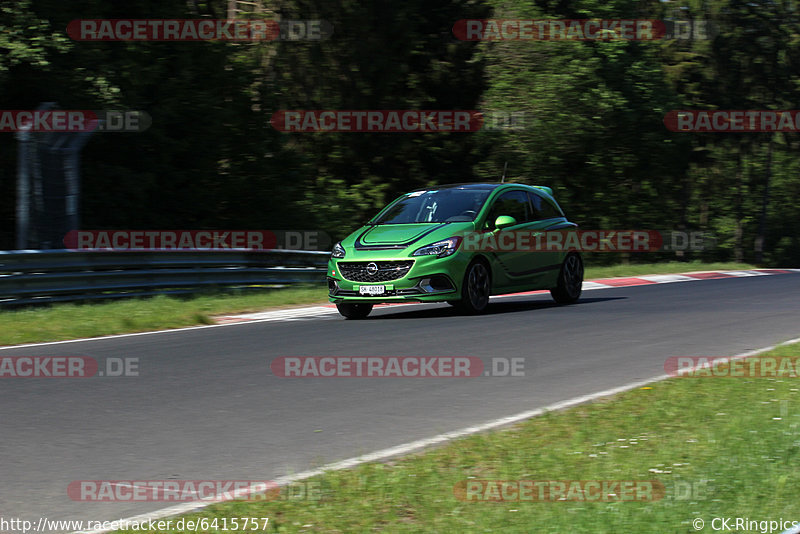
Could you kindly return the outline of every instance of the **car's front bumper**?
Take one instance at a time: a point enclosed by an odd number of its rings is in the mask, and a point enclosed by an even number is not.
[[[330,259],[327,276],[329,289],[329,301],[336,303],[349,302],[358,303],[405,302],[409,301],[428,302],[439,302],[460,299],[460,291],[466,259],[457,253],[444,258],[433,256],[401,257],[387,257],[382,254],[374,256],[360,253],[356,258]],[[402,276],[395,279],[384,280],[379,277],[371,277],[360,273],[354,276],[353,264],[365,264],[374,263],[378,265],[412,261],[414,265]],[[361,286],[376,286],[384,286],[384,293],[380,295],[365,295],[360,293]],[[339,263],[350,264],[351,269],[340,269]]]

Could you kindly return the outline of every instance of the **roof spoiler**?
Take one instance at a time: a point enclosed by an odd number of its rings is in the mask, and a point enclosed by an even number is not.
[[[552,197],[553,196],[553,192],[552,188],[545,186],[541,186],[535,185],[537,186],[532,186],[534,187],[545,192],[546,193],[550,196]]]

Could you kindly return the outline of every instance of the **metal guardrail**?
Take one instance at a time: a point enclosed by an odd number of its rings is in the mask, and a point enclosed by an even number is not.
[[[206,288],[248,288],[303,283],[324,282],[329,253],[321,251],[274,250],[140,251],[91,251],[48,250],[44,251],[0,251],[0,307],[77,300],[194,293]]]

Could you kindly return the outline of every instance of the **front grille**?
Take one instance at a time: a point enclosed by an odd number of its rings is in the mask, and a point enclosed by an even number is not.
[[[387,261],[365,262],[339,262],[338,267],[340,274],[347,280],[357,282],[372,283],[396,280],[404,277],[410,270],[414,262],[412,259],[405,261]],[[373,273],[368,272],[368,266],[372,264],[378,269]]]

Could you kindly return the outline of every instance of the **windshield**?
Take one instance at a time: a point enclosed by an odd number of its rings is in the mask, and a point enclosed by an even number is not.
[[[492,190],[460,189],[444,189],[442,190],[416,191],[408,194],[395,203],[381,215],[372,221],[372,224],[399,224],[422,223],[466,222],[474,220]]]

